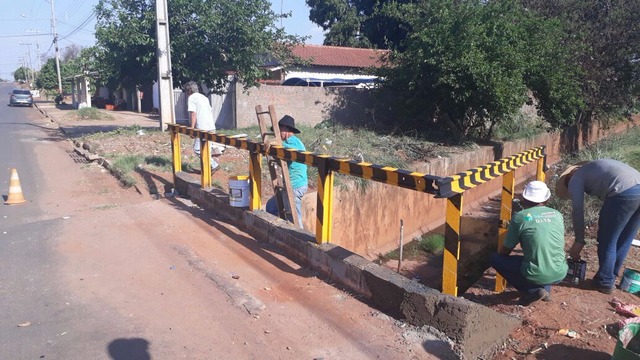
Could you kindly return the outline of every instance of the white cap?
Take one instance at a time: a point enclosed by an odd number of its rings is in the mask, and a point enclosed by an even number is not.
[[[542,203],[546,201],[550,198],[550,190],[544,182],[540,181],[531,181],[526,185],[522,195],[524,199],[534,203]]]

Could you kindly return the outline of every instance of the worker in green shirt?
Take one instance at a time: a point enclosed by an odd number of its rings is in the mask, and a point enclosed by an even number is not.
[[[492,257],[491,261],[493,268],[521,293],[519,304],[526,306],[539,300],[550,301],[551,285],[559,282],[565,278],[568,270],[568,266],[564,249],[565,243],[564,237],[565,233],[562,214],[554,209],[544,206],[550,195],[550,190],[544,182],[538,181],[533,181],[527,184],[522,194],[524,210],[517,212],[510,222],[504,242],[496,254]],[[510,255],[512,251],[520,243],[523,255]]]

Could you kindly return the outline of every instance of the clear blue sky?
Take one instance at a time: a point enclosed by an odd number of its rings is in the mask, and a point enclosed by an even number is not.
[[[54,7],[61,51],[66,47],[74,44],[84,47],[94,45],[95,41],[94,35],[95,17],[92,10],[99,0],[2,0],[2,13],[0,17],[0,78],[13,80],[12,72],[22,65],[20,58],[25,58],[27,63],[30,55],[32,67],[38,69],[38,63],[37,53],[46,58],[54,56],[54,50],[52,46],[51,23],[51,1],[54,1]],[[322,29],[309,21],[309,10],[306,6],[304,0],[272,0],[272,8],[276,13],[292,11],[292,17],[283,20],[282,24],[288,33],[312,37],[305,42],[311,44],[321,44],[323,40]]]

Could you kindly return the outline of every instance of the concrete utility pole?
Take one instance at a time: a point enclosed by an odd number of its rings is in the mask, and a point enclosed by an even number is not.
[[[39,42],[36,37],[36,55],[37,65],[36,69],[38,72],[41,68],[41,62],[39,50]],[[25,30],[27,31],[25,32],[38,34],[42,32],[43,31],[37,30],[32,30],[34,29],[30,30]]]
[[[171,61],[168,16],[167,4],[166,0],[156,0],[156,20],[157,42],[158,46],[157,50],[158,64],[158,82],[160,109],[160,130],[165,131],[168,123],[175,124],[175,111],[173,93],[173,85],[171,67]]]
[[[29,81],[31,87],[31,83],[35,82],[35,76],[32,65],[30,49],[30,45],[33,45],[30,43],[19,43],[19,45],[23,45],[27,46],[28,51],[27,58],[28,66],[28,70],[31,76],[31,78]]]
[[[58,35],[56,31],[56,22],[54,6],[54,0],[50,0],[51,6],[52,20],[52,30],[54,38],[54,43],[56,55],[56,67],[58,83],[58,90],[59,94],[62,94],[62,85],[60,69],[60,59],[58,41]]]

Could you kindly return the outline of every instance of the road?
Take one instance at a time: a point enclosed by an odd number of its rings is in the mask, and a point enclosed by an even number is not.
[[[70,154],[72,147],[54,123],[34,109],[2,106],[0,110],[0,172],[3,196],[7,195],[11,168],[17,168],[26,205],[0,205],[0,359],[428,359],[445,358],[451,355],[449,345],[424,332],[390,318],[291,260],[267,243],[257,240],[181,198],[153,199],[132,189],[123,189],[98,164],[78,164]],[[12,85],[0,83],[0,94],[7,94]]]

